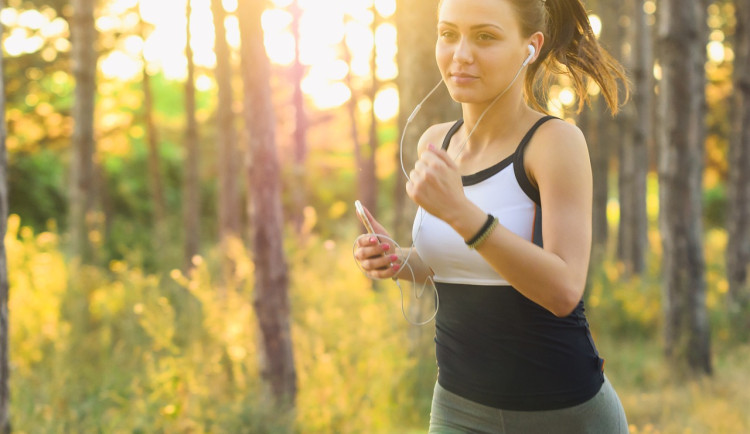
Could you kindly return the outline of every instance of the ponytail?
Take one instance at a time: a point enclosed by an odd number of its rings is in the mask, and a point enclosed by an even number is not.
[[[547,100],[549,85],[555,74],[566,74],[572,79],[575,90],[579,98],[578,113],[582,110],[584,103],[589,101],[588,88],[588,80],[593,80],[600,88],[611,113],[616,114],[619,109],[618,79],[624,83],[625,99],[628,99],[629,88],[623,67],[605,50],[600,46],[592,29],[585,9],[579,0],[522,0],[513,2],[518,9],[522,23],[528,24],[538,21],[523,13],[534,13],[533,9],[540,10],[545,18],[542,30],[545,36],[545,42],[536,61],[530,65],[525,80],[525,92],[527,99],[537,110],[546,111],[542,104]],[[536,3],[537,8],[528,8],[530,3]],[[530,34],[541,29],[526,29]]]

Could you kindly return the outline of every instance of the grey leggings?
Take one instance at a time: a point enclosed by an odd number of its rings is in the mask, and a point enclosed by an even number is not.
[[[625,434],[629,432],[624,410],[614,389],[606,378],[600,390],[593,398],[581,404],[564,409],[545,411],[508,411],[482,405],[459,396],[444,389],[436,382],[432,404],[429,434],[481,433],[509,434],[518,433],[528,434],[543,433],[553,433],[557,434],[572,433],[581,434],[590,433]]]

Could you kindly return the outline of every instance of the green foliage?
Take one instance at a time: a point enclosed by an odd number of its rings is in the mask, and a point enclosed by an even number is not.
[[[18,153],[11,156],[11,161],[8,167],[9,189],[9,206],[10,212],[25,216],[25,224],[30,225],[37,231],[45,230],[51,219],[64,226],[67,214],[66,181],[59,152],[48,150],[41,150],[34,153]]]
[[[726,227],[726,221],[728,201],[727,199],[726,188],[724,184],[718,184],[712,188],[705,190],[703,194],[703,211],[704,221],[707,228],[721,228]]]

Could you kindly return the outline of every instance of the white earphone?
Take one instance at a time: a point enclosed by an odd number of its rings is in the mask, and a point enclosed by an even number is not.
[[[463,151],[464,146],[468,141],[483,118],[492,105],[504,95],[510,88],[520,75],[523,69],[533,60],[536,53],[536,49],[534,45],[528,44],[529,54],[516,73],[513,79],[507,87],[493,99],[493,100],[484,110],[477,120],[474,126],[459,146],[459,156]],[[443,84],[442,78],[433,88],[416,106],[408,118],[402,130],[401,137],[399,144],[399,152],[401,168],[403,173],[408,180],[409,176],[406,170],[404,163],[403,154],[404,140],[406,136],[406,130],[421,108],[423,103]],[[432,281],[429,279],[423,285],[419,293],[414,287],[415,298],[419,299],[424,292],[428,283],[431,283],[435,296],[435,310],[427,320],[420,322],[413,322],[405,313],[403,302],[403,291],[399,282],[395,279],[396,285],[400,288],[402,299],[402,313],[405,319],[410,323],[414,325],[423,325],[433,320],[437,314],[439,306],[439,298],[437,290]],[[417,231],[413,236],[412,245],[407,256],[402,259],[403,266],[411,272],[413,277],[414,272],[408,262],[411,257],[417,238],[421,232],[422,222],[424,215],[424,210],[420,208],[418,212],[420,221]],[[398,242],[380,234],[379,238],[383,238],[395,245],[398,246]],[[353,251],[357,247],[359,238],[353,244]],[[372,234],[364,234],[360,236],[372,236]]]
[[[529,44],[528,47],[529,51],[529,55],[528,56],[524,61],[522,66],[524,67],[528,65],[533,59],[536,52],[534,45]]]

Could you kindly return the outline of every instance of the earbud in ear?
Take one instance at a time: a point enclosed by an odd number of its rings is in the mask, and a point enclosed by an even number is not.
[[[529,51],[529,55],[528,56],[523,63],[524,67],[528,65],[534,57],[536,50],[534,46],[534,45],[529,44],[528,47]]]

